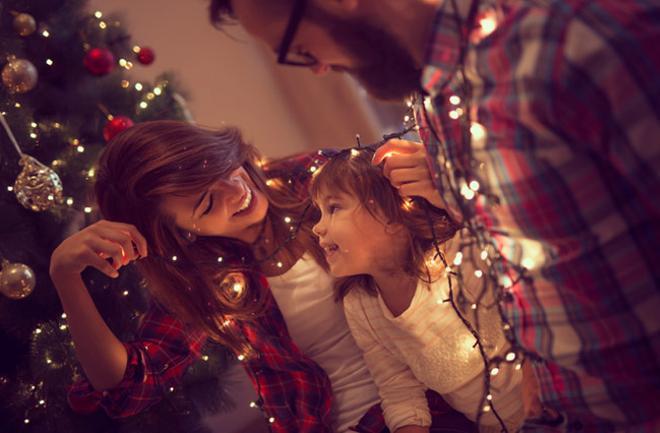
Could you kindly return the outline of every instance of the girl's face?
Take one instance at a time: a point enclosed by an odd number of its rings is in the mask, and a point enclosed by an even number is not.
[[[402,228],[387,224],[376,218],[359,202],[355,196],[340,192],[328,194],[321,194],[316,203],[321,211],[321,220],[313,227],[313,231],[319,238],[320,245],[323,249],[330,268],[330,273],[335,277],[342,277],[361,274],[373,275],[388,269],[395,268],[397,263],[395,255],[400,250]]]
[[[162,211],[174,216],[177,226],[197,235],[208,236],[222,236],[241,240],[248,243],[253,243],[257,238],[268,209],[268,202],[266,197],[256,186],[243,167],[239,167],[225,178],[219,179],[208,189],[199,193],[187,196],[169,196],[162,204]]]

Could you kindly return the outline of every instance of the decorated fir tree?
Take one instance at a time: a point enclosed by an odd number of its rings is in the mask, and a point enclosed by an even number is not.
[[[152,85],[131,80],[129,71],[136,65],[150,65],[154,58],[153,50],[133,45],[130,36],[118,18],[87,10],[83,0],[11,0],[0,2],[0,65],[2,81],[0,91],[0,256],[2,263],[0,278],[0,342],[3,354],[0,358],[0,432],[183,432],[204,431],[201,416],[231,404],[223,390],[220,376],[227,365],[226,351],[218,347],[207,347],[203,358],[188,371],[181,386],[165,390],[166,398],[146,413],[120,421],[110,419],[102,411],[87,416],[72,412],[66,402],[66,390],[80,372],[60,304],[48,275],[49,255],[64,237],[98,218],[90,191],[94,178],[94,161],[106,142],[119,132],[138,122],[156,119],[184,119],[188,117],[181,96],[177,93],[171,77],[163,74]],[[128,266],[117,280],[112,280],[93,270],[86,270],[84,278],[97,305],[110,326],[121,339],[129,340],[136,330],[140,314],[146,308],[145,289],[138,275]]]

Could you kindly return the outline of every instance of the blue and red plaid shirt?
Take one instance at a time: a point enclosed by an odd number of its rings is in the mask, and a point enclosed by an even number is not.
[[[274,418],[269,428],[276,433],[313,433],[332,432],[331,413],[333,398],[330,380],[322,368],[299,350],[290,337],[284,320],[272,295],[268,299],[266,313],[253,322],[232,321],[251,347],[250,354],[242,363],[263,401],[262,408],[267,418]],[[115,388],[102,392],[96,391],[85,378],[72,385],[68,396],[70,405],[75,411],[87,413],[103,408],[110,417],[127,417],[141,412],[160,401],[169,388],[178,383],[188,367],[200,357],[206,338],[202,332],[192,332],[163,309],[153,305],[144,316],[138,334],[140,339],[124,344],[128,354],[128,362],[123,380]],[[321,151],[275,162],[263,167],[268,177],[289,180],[293,192],[302,197],[306,196],[313,165],[317,167],[327,159]],[[437,394],[428,393],[429,404],[435,424],[448,425],[455,422],[463,426],[464,420],[451,421],[457,416]],[[381,433],[387,431],[380,406],[376,405],[363,416],[355,430],[364,433]],[[263,285],[268,285],[267,280],[262,278]]]
[[[445,0],[436,17],[421,82],[424,91],[415,107],[420,135],[425,143],[436,183],[449,208],[459,209],[457,199],[474,212],[474,222],[485,227],[505,258],[528,269],[533,280],[516,283],[510,290],[514,296],[502,304],[521,345],[544,360],[534,364],[544,403],[564,413],[563,430],[602,433],[615,431],[660,432],[660,160],[660,2],[637,0],[517,0],[488,5],[478,12],[473,29],[466,26],[470,1],[457,0],[458,12]],[[471,112],[465,113],[465,95],[458,71],[460,41],[468,41],[463,71],[471,88]],[[473,169],[482,183],[480,192],[488,188],[499,198],[499,205],[489,204],[484,194],[474,193],[465,174]],[[469,113],[474,123],[467,141],[474,159],[467,162],[459,125]]]

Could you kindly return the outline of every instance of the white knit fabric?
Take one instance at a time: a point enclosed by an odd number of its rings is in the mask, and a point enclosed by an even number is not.
[[[484,365],[478,349],[474,347],[475,340],[448,302],[448,281],[444,277],[430,286],[420,282],[409,307],[398,317],[393,316],[380,296],[374,296],[355,288],[344,298],[344,306],[348,322],[356,341],[364,353],[365,360],[379,389],[387,425],[391,431],[406,425],[429,426],[431,419],[424,393],[427,388],[435,390],[454,408],[472,420],[476,420],[483,391],[483,379]],[[498,413],[506,422],[509,431],[516,431],[522,423],[523,415],[521,390],[522,370],[517,370],[510,364],[503,364],[496,376],[491,377],[493,402]],[[489,356],[504,353],[507,349],[498,314],[493,308],[480,307],[477,311],[479,315],[479,333]],[[500,427],[492,413],[485,413],[481,420],[480,432],[500,432]],[[475,311],[469,309],[464,314],[475,324]]]
[[[348,432],[373,405],[379,403],[378,392],[366,366],[361,352],[357,346],[348,328],[341,304],[335,302],[333,290],[333,279],[307,254],[288,271],[280,276],[268,278],[271,289],[286,323],[290,336],[299,348],[322,367],[328,375],[331,382],[333,394],[333,406],[332,410],[334,430],[339,433]]]

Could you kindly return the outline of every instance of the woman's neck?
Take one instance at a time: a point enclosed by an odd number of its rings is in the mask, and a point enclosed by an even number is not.
[[[305,251],[300,251],[296,253],[299,249],[291,248],[291,243],[296,241],[288,240],[288,233],[286,238],[278,240],[275,236],[275,229],[269,216],[264,221],[264,225],[259,236],[252,245],[252,250],[262,272],[268,277],[281,275],[293,267]],[[282,247],[282,242],[290,244]]]
[[[395,271],[391,272],[385,271],[372,274],[380,295],[393,316],[397,317],[407,310],[414,296],[417,285],[418,279],[415,277],[400,271]]]

